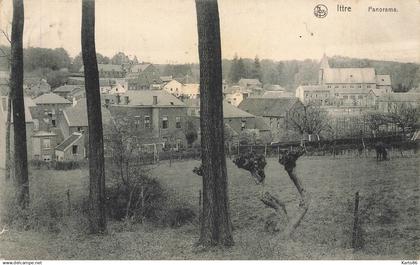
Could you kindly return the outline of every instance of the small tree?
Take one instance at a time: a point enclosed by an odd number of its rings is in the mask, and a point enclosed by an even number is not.
[[[287,118],[287,122],[291,127],[294,130],[302,135],[306,134],[311,135],[320,135],[321,133],[330,129],[327,113],[318,106],[312,103],[308,103],[310,104],[305,105],[301,108],[295,108],[291,110],[288,114]]]
[[[405,134],[407,129],[411,130],[414,129],[418,121],[419,113],[420,115],[419,107],[415,107],[409,104],[403,103],[401,104],[394,104],[389,114],[388,115],[388,119],[390,123],[394,124],[402,130],[403,134]]]
[[[381,126],[387,124],[389,118],[388,118],[386,114],[382,113],[374,112],[367,114],[365,119],[374,137],[376,137],[379,131]]]

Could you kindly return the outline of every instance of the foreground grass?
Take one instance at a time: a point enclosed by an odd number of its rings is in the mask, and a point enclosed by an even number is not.
[[[420,251],[420,239],[419,216],[420,210],[418,157],[404,158],[396,158],[386,162],[377,163],[372,159],[339,159],[302,157],[298,162],[297,171],[312,198],[310,209],[300,225],[290,239],[285,240],[263,230],[265,217],[272,212],[257,199],[258,190],[248,173],[235,167],[232,162],[228,160],[230,206],[236,244],[228,249],[214,249],[204,252],[195,252],[193,245],[198,239],[198,224],[192,224],[176,229],[158,227],[152,224],[140,224],[132,225],[122,222],[109,222],[109,234],[102,236],[86,235],[81,227],[85,224],[75,216],[70,215],[66,224],[61,226],[59,232],[41,231],[42,232],[10,230],[0,236],[0,258],[18,259],[371,259],[415,259]],[[198,212],[198,198],[202,180],[192,172],[192,168],[198,165],[200,161],[188,161],[169,164],[164,163],[150,172],[162,181],[176,201]],[[51,171],[32,171],[31,180],[32,191],[54,193],[55,198],[61,198],[64,211],[66,207],[66,190],[70,190],[70,199],[75,202],[81,197],[86,197],[88,184],[86,171],[55,172]],[[274,159],[269,159],[266,170],[268,191],[287,202],[288,211],[293,214],[297,208],[298,200],[297,192],[284,170]],[[361,199],[360,203],[362,227],[364,231],[364,249],[355,253],[350,249],[354,195],[355,191],[360,191]]]

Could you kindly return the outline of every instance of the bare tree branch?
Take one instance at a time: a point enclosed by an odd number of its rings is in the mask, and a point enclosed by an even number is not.
[[[11,44],[11,40],[7,32],[2,29],[0,29],[0,30],[6,39],[9,43],[10,44]]]

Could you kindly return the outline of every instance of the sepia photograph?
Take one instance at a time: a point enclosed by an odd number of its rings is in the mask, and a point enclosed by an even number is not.
[[[172,260],[191,262],[265,260],[274,264],[318,261],[363,262],[417,265],[420,259],[420,34],[420,0],[21,0],[0,0],[0,263],[14,265],[102,261],[106,264]]]

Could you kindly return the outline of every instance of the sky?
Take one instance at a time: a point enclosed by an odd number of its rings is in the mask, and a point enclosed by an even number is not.
[[[232,58],[236,54],[241,57],[279,60],[306,59],[320,59],[324,52],[329,56],[337,55],[350,57],[420,63],[420,0],[341,0],[219,0],[219,7],[223,58]],[[96,0],[96,51],[107,56],[111,56],[120,51],[132,56],[136,55],[141,60],[156,63],[198,63],[196,16],[194,0]],[[81,0],[25,0],[25,17],[24,46],[52,48],[64,47],[73,57],[80,52]],[[0,0],[0,28],[10,33],[10,23],[12,19],[12,0]],[[314,17],[314,7],[321,3],[328,7],[328,15],[324,18]],[[394,13],[382,12],[368,12],[369,7],[394,7],[399,11]],[[337,12],[337,3],[351,7],[351,12]],[[1,36],[0,43],[5,44],[6,40]]]

